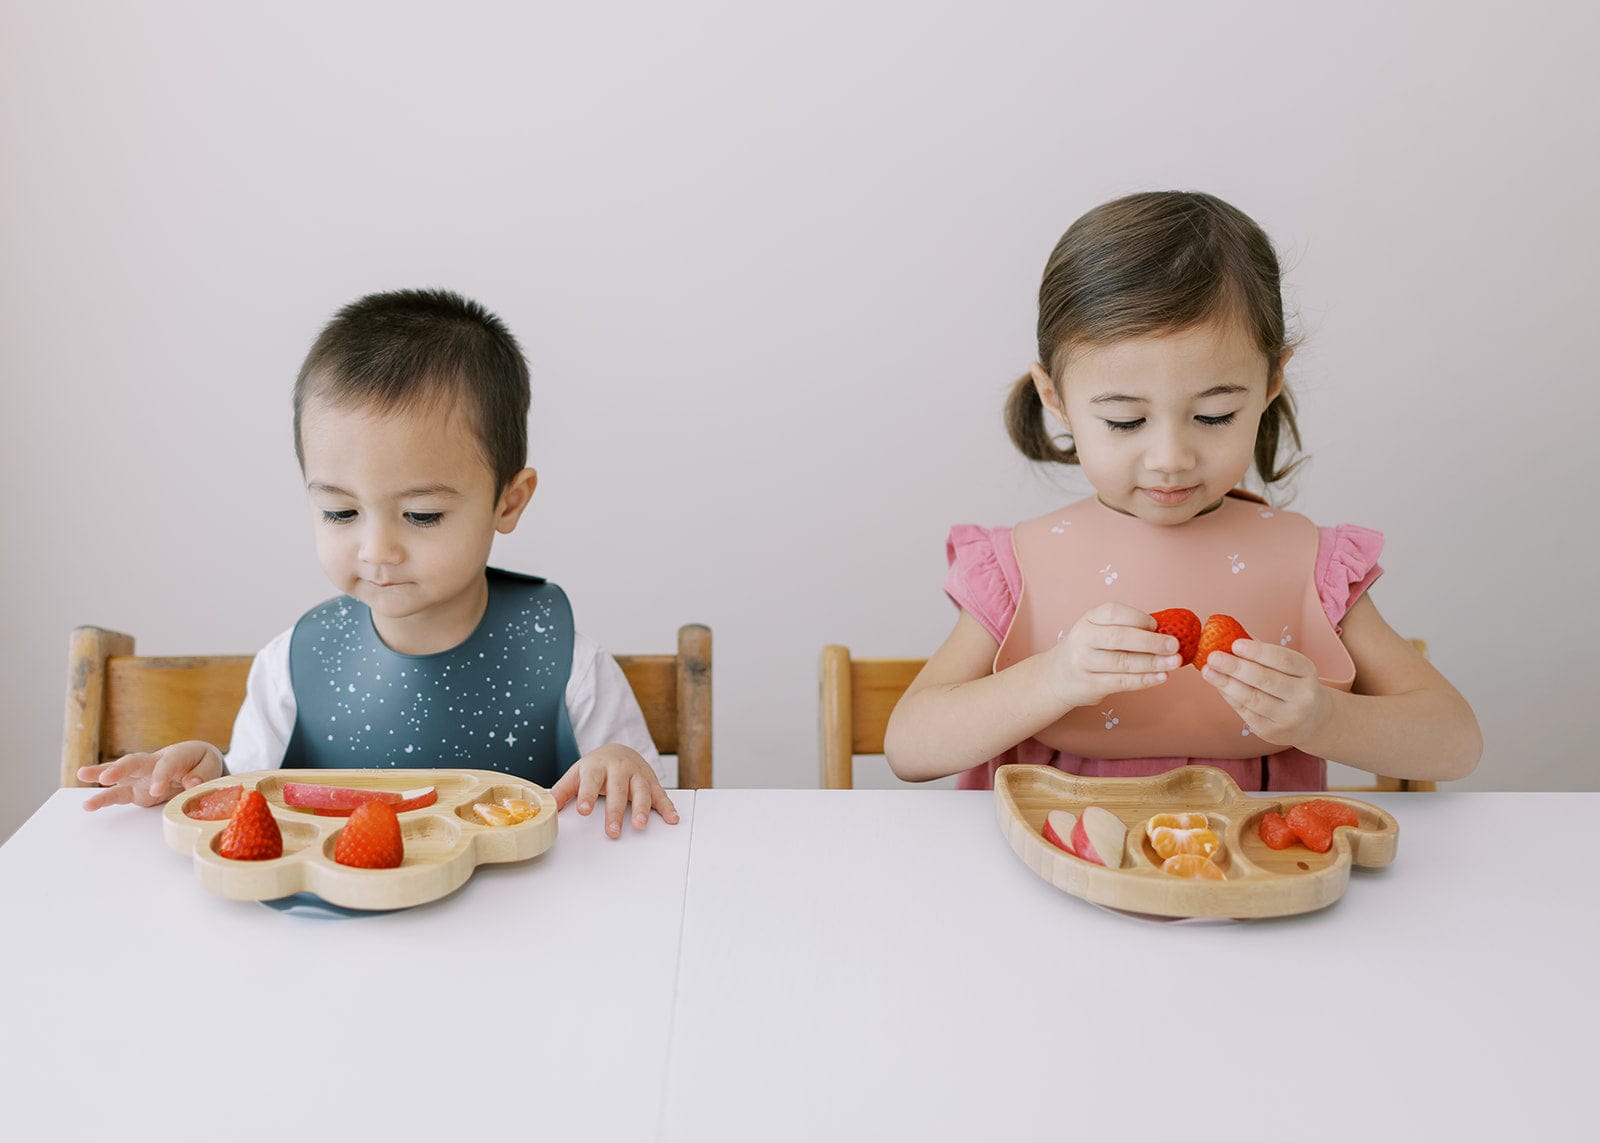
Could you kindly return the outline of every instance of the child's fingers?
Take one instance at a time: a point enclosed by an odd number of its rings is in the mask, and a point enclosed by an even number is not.
[[[109,763],[102,764],[96,767],[87,767],[83,770],[97,770],[94,780],[103,786],[110,786],[148,774],[155,764],[156,754],[138,752],[125,755]]]
[[[633,825],[636,830],[642,830],[646,827],[652,802],[650,789],[651,783],[645,774],[635,772],[630,781],[630,806],[632,813]]]
[[[551,788],[551,793],[557,803],[558,811],[564,808],[567,803],[575,796],[579,786],[579,767],[574,765],[561,775]]]
[[[1156,623],[1151,616],[1130,605],[1118,602],[1107,602],[1090,609],[1084,616],[1088,621],[1099,626],[1107,626],[1137,628],[1153,631]]]
[[[1247,661],[1286,675],[1303,678],[1316,676],[1315,665],[1307,656],[1277,643],[1248,639],[1236,640],[1230,650],[1234,658]]]
[[[652,806],[664,821],[670,824],[677,824],[679,816],[674,804],[666,792],[658,783],[652,782],[651,787]]]
[[[612,839],[621,835],[622,820],[627,806],[628,782],[626,766],[615,762],[608,770],[605,792],[605,831]]]
[[[182,780],[189,774],[197,770],[203,773],[215,768],[220,775],[220,767],[207,766],[211,756],[210,748],[198,742],[186,742],[167,747],[156,753],[148,784],[148,796],[155,799],[165,800],[182,787]]]
[[[133,793],[130,786],[119,784],[97,791],[85,800],[82,807],[87,811],[93,811],[108,806],[127,803],[133,799]]]

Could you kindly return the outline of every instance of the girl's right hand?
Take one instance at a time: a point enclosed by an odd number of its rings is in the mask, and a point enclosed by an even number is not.
[[[1156,632],[1154,618],[1134,607],[1119,603],[1104,603],[1090,610],[1048,651],[1050,675],[1062,709],[1095,705],[1113,693],[1147,689],[1167,681],[1167,673],[1180,667],[1177,638]]]
[[[83,808],[92,811],[109,805],[131,803],[141,806],[152,806],[164,803],[177,793],[223,775],[222,755],[214,745],[200,741],[184,741],[151,753],[131,753],[112,762],[78,768],[77,776],[80,781],[96,783],[107,788],[87,799]]]

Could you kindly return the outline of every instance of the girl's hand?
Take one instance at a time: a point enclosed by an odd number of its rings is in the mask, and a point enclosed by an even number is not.
[[[1320,683],[1314,663],[1305,655],[1274,643],[1252,640],[1236,640],[1230,654],[1218,650],[1209,657],[1201,676],[1218,690],[1255,735],[1274,745],[1297,746],[1319,733],[1329,717],[1332,705],[1328,690]]]
[[[80,781],[93,782],[107,788],[84,801],[84,809],[92,811],[109,805],[129,803],[147,807],[164,803],[177,793],[221,776],[224,771],[221,753],[214,745],[200,741],[184,741],[151,753],[131,753],[112,762],[78,768],[77,776]]]
[[[1155,632],[1155,621],[1147,614],[1127,604],[1104,603],[1088,611],[1046,654],[1051,657],[1051,673],[1062,709],[1098,704],[1109,694],[1147,689],[1167,681],[1167,672],[1180,667],[1177,638]]]
[[[638,752],[626,746],[614,743],[603,746],[578,760],[560,777],[551,790],[560,810],[576,797],[578,814],[585,816],[592,813],[597,795],[606,801],[605,830],[611,838],[620,837],[624,809],[632,801],[634,829],[645,829],[652,807],[668,824],[677,824],[679,816],[652,769]]]

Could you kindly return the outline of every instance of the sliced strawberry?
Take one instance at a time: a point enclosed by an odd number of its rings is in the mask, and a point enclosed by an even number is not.
[[[1212,614],[1206,621],[1200,634],[1198,648],[1192,664],[1198,669],[1203,669],[1211,653],[1217,651],[1230,652],[1234,641],[1251,637],[1238,621],[1225,614]]]
[[[198,820],[225,820],[231,817],[238,806],[243,788],[239,785],[234,784],[209,791],[186,806],[184,812],[188,817]]]
[[[1302,843],[1315,852],[1326,853],[1331,846],[1333,827],[1314,810],[1303,802],[1292,807],[1286,816],[1286,822]]]
[[[282,856],[283,844],[281,832],[263,795],[257,790],[250,790],[242,795],[238,806],[219,838],[217,850],[221,856],[235,860],[271,860]]]
[[[1178,652],[1182,666],[1194,661],[1203,627],[1196,613],[1186,608],[1170,608],[1152,612],[1151,616],[1156,622],[1156,630],[1160,633],[1176,637],[1179,643]]]
[[[1281,813],[1275,810],[1266,813],[1261,820],[1259,827],[1259,834],[1265,845],[1274,850],[1283,850],[1296,843],[1298,838]]]
[[[319,810],[324,809],[352,810],[359,805],[373,801],[396,804],[403,800],[404,795],[394,791],[358,788],[349,788],[314,782],[289,782],[284,784],[282,791],[285,804],[295,808]]]
[[[381,869],[398,867],[403,862],[404,850],[399,823],[393,806],[384,802],[370,801],[355,808],[335,843],[334,860],[340,864],[361,868]]]

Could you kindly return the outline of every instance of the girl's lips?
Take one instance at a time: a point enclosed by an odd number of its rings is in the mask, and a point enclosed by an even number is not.
[[[1155,503],[1162,506],[1175,506],[1183,503],[1193,494],[1198,486],[1190,486],[1182,488],[1144,488],[1140,491]]]

